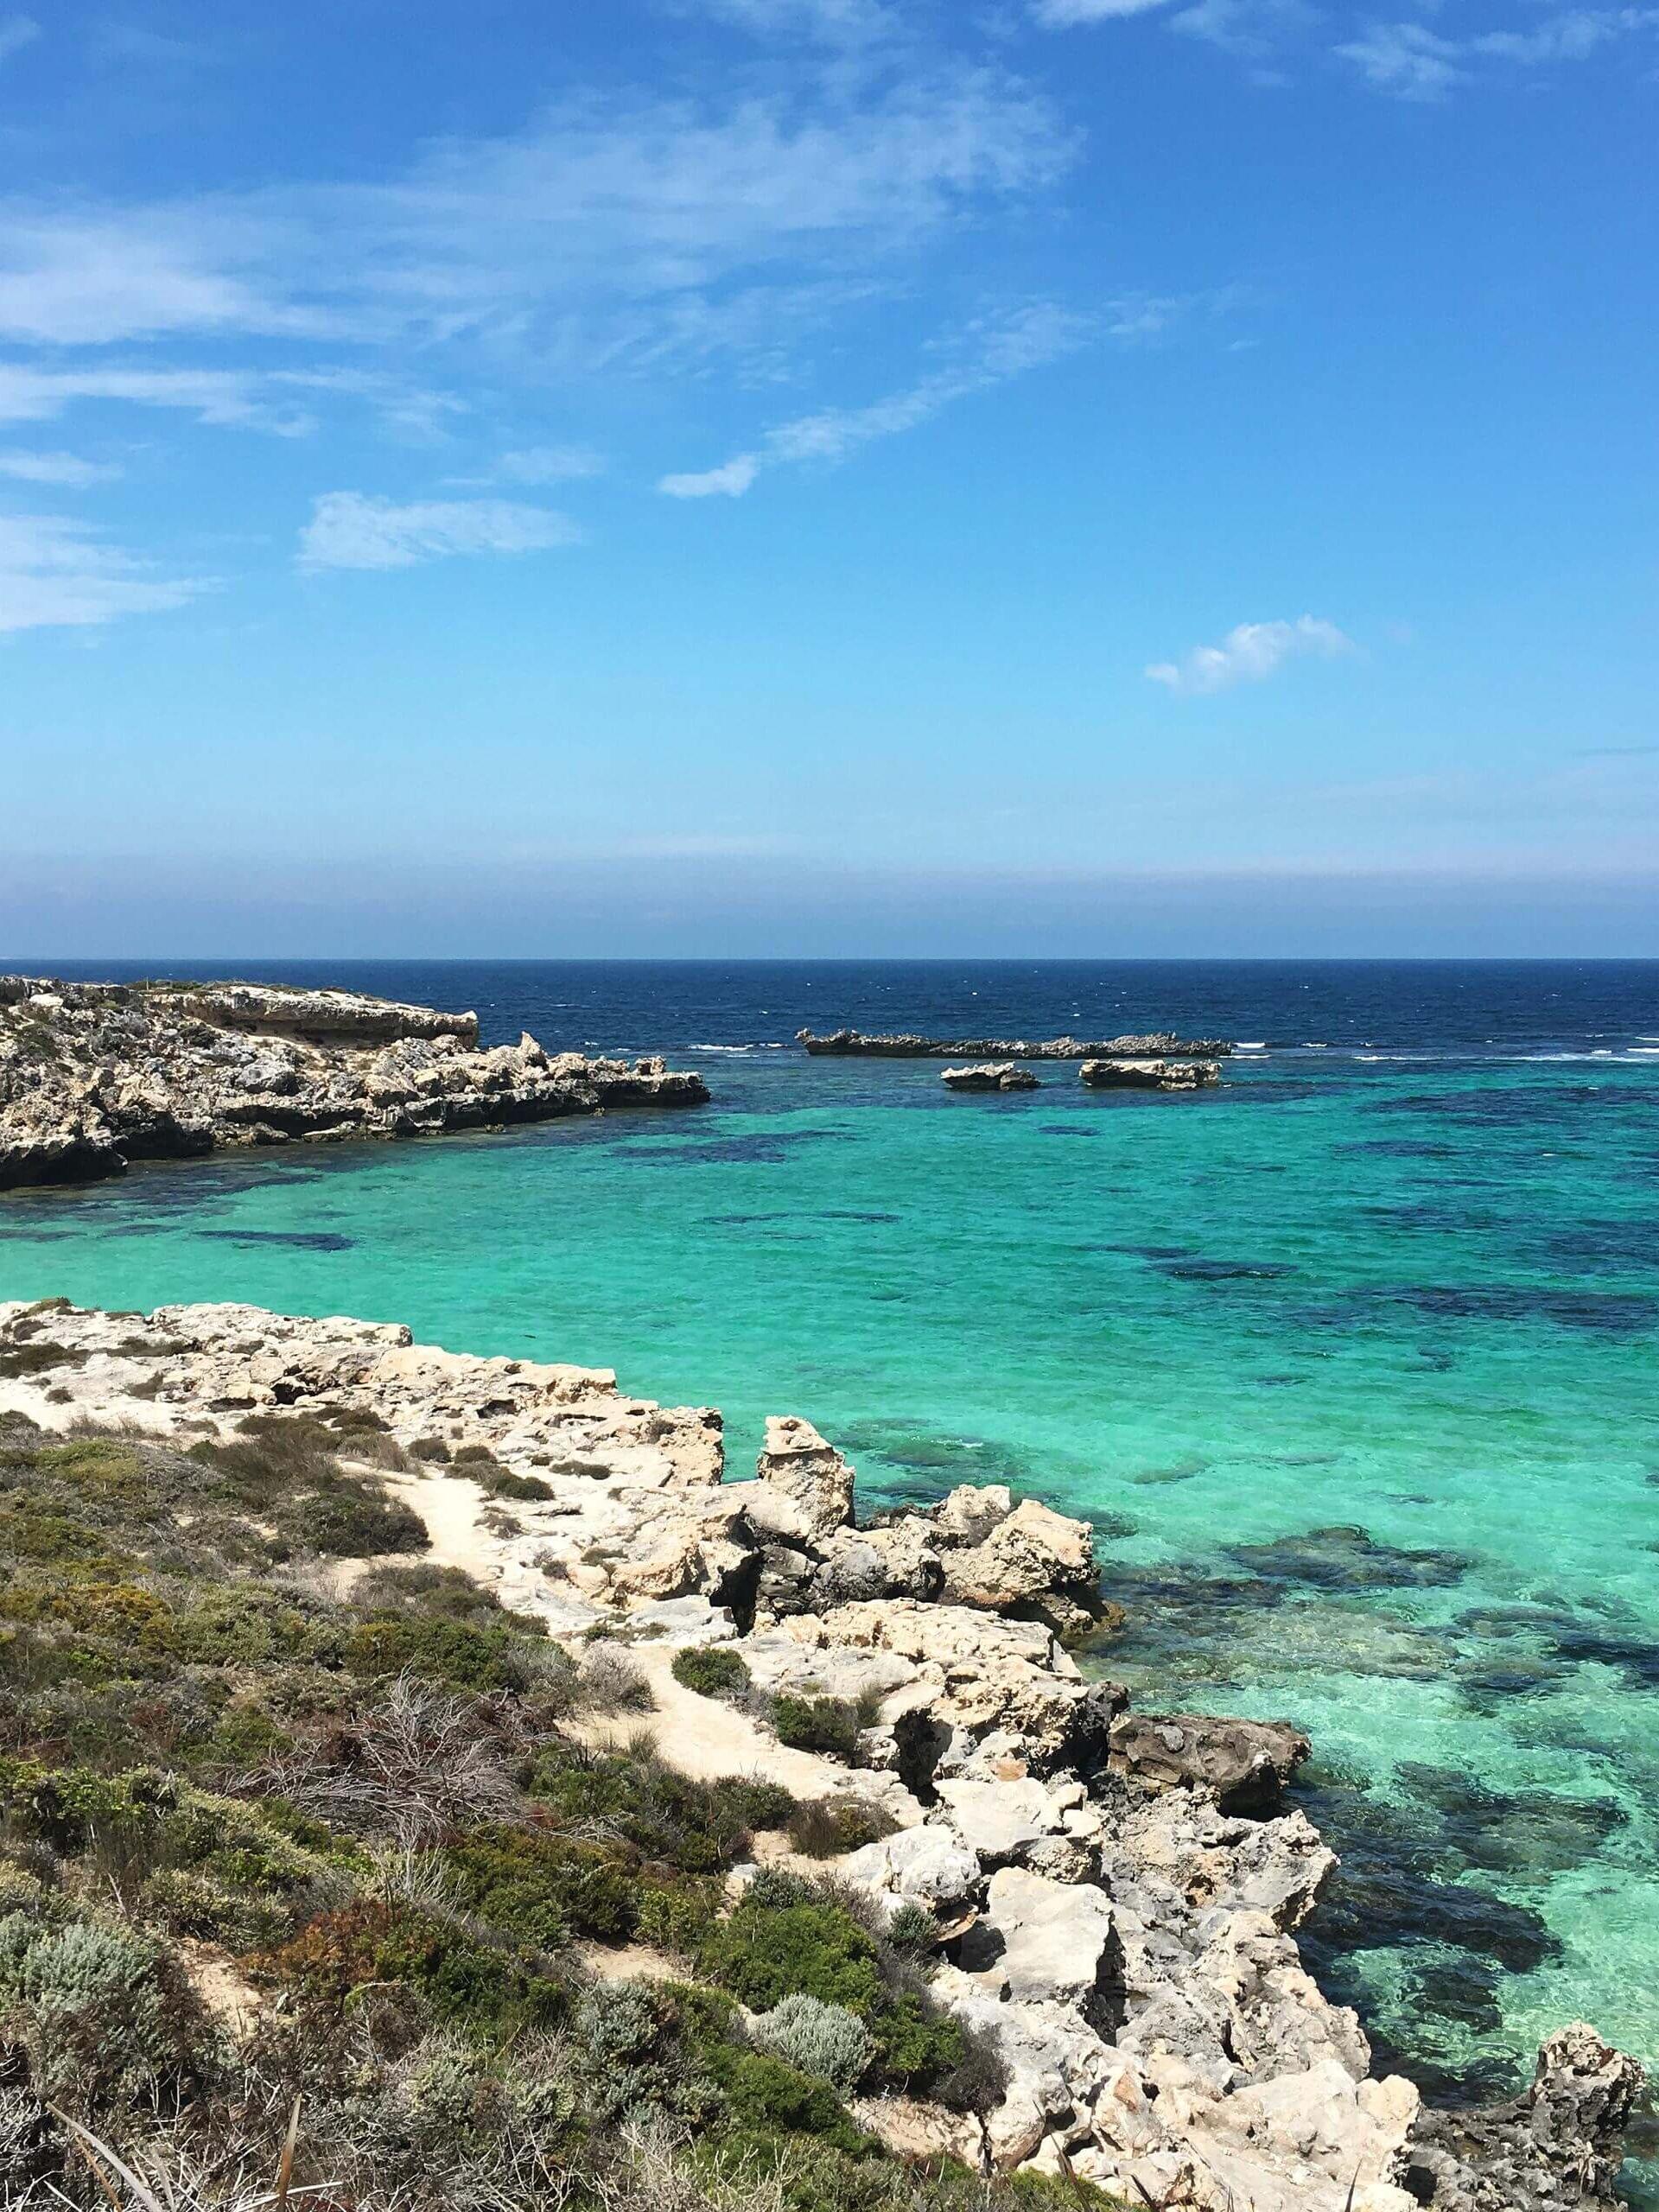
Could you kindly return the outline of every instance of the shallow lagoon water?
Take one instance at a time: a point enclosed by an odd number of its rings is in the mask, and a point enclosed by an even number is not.
[[[850,1452],[875,1495],[926,1498],[962,1478],[1011,1480],[1094,1518],[1131,1628],[1098,1661],[1164,1703],[1293,1716],[1318,1747],[1307,1799],[1346,1860],[1313,1937],[1320,1967],[1434,2094],[1508,2082],[1542,2033],[1578,2016],[1651,2060],[1659,2037],[1659,968],[1055,967],[379,969],[341,963],[334,979],[482,1009],[491,1033],[698,1055],[719,1102],[695,1116],[631,1116],[409,1147],[296,1151],[137,1172],[118,1185],[0,1204],[0,1294],[129,1306],[212,1297],[396,1319],[448,1345],[612,1365],[640,1394],[723,1407],[734,1466],[747,1463],[767,1411],[807,1413]],[[1230,1063],[1221,1091],[1190,1099],[1084,1094],[1065,1066],[1023,1096],[949,1097],[932,1064],[810,1061],[786,1045],[796,1026],[859,1023],[1039,1034],[1177,1023],[1262,1042]]]

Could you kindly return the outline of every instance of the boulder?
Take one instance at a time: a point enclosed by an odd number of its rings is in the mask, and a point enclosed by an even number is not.
[[[1090,2013],[1105,2005],[1116,1979],[1115,1961],[1119,1953],[1110,1900],[1096,1887],[1058,1882],[1027,1869],[1006,1866],[992,1875],[983,1917],[962,1940],[962,1967],[1007,2000],[1081,2005]]]
[[[1027,1499],[1000,1521],[980,1542],[945,1555],[945,1593],[953,1601],[1002,1611],[1029,1611],[1048,1618],[1064,1631],[1085,1624],[1102,1609],[1092,1531],[1088,1523],[1061,1515],[1034,1499]]]
[[[1257,1815],[1272,1810],[1281,1800],[1284,1786],[1312,1751],[1309,1739],[1287,1721],[1262,1722],[1192,1714],[1161,1715],[1126,1713],[1113,1721],[1110,1737],[1110,1766],[1153,1789],[1193,1788],[1214,1798],[1224,1811]]]
[[[852,1522],[855,1471],[810,1422],[795,1417],[768,1417],[764,1446],[757,1462],[757,1494],[746,1501],[752,1516],[783,1535],[810,1541],[825,1537]]]

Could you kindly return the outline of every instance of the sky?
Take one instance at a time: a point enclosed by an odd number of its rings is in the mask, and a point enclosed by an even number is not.
[[[1659,549],[1655,532],[1659,6],[1553,0],[465,0],[0,1],[0,952],[9,956],[1659,954]]]

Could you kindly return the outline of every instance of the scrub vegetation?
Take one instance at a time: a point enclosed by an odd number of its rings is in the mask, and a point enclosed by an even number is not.
[[[950,2160],[901,2164],[858,2120],[858,2099],[900,2089],[971,2113],[999,2094],[996,2067],[929,1996],[927,1927],[887,1933],[831,1877],[752,1866],[756,1833],[787,1830],[820,1851],[842,1838],[773,1783],[691,1782],[663,1764],[645,1737],[595,1750],[595,1709],[616,1710],[617,1682],[572,1659],[462,1574],[422,1560],[425,1535],[327,1423],[266,1418],[188,1452],[121,1433],[49,1434],[15,1414],[0,1419],[0,2170],[6,2203],[241,2212],[278,2197],[334,2212],[515,2212],[550,2206],[629,2212],[938,2212],[1053,2198],[1101,2204],[1097,2192],[1040,2179],[997,2183]],[[652,1979],[619,1979],[620,1946],[648,1946]]]

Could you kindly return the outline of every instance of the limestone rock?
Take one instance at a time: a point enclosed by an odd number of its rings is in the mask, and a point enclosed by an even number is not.
[[[1069,1036],[1039,1041],[975,1039],[939,1039],[911,1033],[866,1033],[846,1028],[821,1036],[806,1028],[797,1033],[797,1039],[809,1055],[840,1057],[931,1058],[985,1061],[1112,1058],[1145,1059],[1150,1056],[1182,1055],[1214,1058],[1230,1055],[1234,1048],[1230,1041],[1184,1039],[1171,1033],[1119,1036],[1107,1040],[1082,1041]]]
[[[945,1594],[958,1602],[999,1611],[1030,1610],[1050,1618],[1063,1630],[1087,1624],[1101,1605],[1092,1529],[1087,1523],[1062,1515],[1029,1497],[1001,1520],[979,1543],[945,1555]]]
[[[1262,1722],[1185,1713],[1166,1715],[1126,1713],[1113,1722],[1109,1757],[1112,1768],[1157,1789],[1189,1786],[1212,1796],[1225,1812],[1261,1813],[1273,1809],[1281,1800],[1284,1785],[1310,1754],[1310,1740],[1287,1722]]]
[[[963,1093],[1014,1092],[1031,1091],[1039,1087],[1039,1078],[1027,1067],[1023,1067],[1012,1061],[982,1063],[944,1069],[940,1080],[948,1089]]]
[[[851,1522],[855,1477],[853,1469],[809,1421],[791,1417],[768,1417],[764,1446],[757,1463],[758,1495],[747,1501],[752,1514],[781,1534],[819,1540],[848,1525]]]
[[[1059,1883],[1024,1868],[1004,1866],[991,1877],[984,1916],[963,1942],[963,1967],[1013,2001],[1091,2005],[1105,1997],[1116,1945],[1111,1903],[1098,1888]]]
[[[1086,1086],[1097,1089],[1147,1089],[1165,1091],[1191,1091],[1219,1084],[1220,1068],[1215,1058],[1200,1059],[1093,1058],[1085,1059],[1079,1070],[1079,1080]]]
[[[130,1159],[190,1157],[221,1147],[356,1138],[403,1139],[598,1112],[607,1106],[698,1104],[709,1096],[701,1076],[670,1072],[660,1060],[625,1061],[548,1055],[533,1039],[480,1051],[477,1018],[343,993],[237,984],[83,984],[0,976],[0,1188],[80,1180],[121,1173]]]

